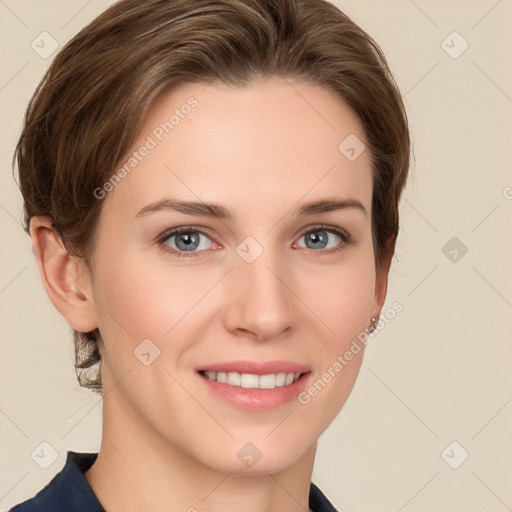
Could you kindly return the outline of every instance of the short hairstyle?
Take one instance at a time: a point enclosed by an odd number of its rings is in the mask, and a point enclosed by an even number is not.
[[[14,155],[19,174],[19,185],[24,201],[24,229],[28,234],[31,216],[48,216],[68,253],[83,259],[88,268],[92,271],[97,227],[102,203],[92,192],[109,180],[136,137],[145,117],[157,98],[183,84],[202,82],[242,87],[259,78],[299,79],[329,89],[357,115],[364,129],[368,148],[372,157],[373,192],[372,197],[372,240],[377,270],[394,253],[399,227],[398,203],[406,182],[409,167],[410,141],[406,111],[399,91],[382,50],[371,37],[333,4],[325,0],[137,0],[121,0],[102,13],[68,42],[56,56],[28,104],[23,127]],[[74,330],[75,369],[80,385],[102,393],[101,360],[99,348],[100,332],[96,330],[84,333]]]

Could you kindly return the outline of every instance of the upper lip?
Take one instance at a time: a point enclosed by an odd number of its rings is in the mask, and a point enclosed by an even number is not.
[[[197,372],[206,371],[227,372],[250,373],[248,374],[262,375],[280,373],[305,373],[310,371],[310,368],[302,364],[296,363],[290,361],[278,360],[263,362],[247,360],[241,360],[237,361],[233,361],[209,364],[197,368]]]

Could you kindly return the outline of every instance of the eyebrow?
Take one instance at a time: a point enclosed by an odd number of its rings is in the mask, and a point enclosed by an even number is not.
[[[135,219],[156,212],[168,210],[175,211],[190,215],[195,215],[230,220],[235,217],[234,212],[219,204],[213,203],[186,201],[179,201],[172,198],[165,198],[145,206],[136,212]],[[293,210],[293,215],[302,216],[324,213],[340,210],[353,209],[361,211],[367,218],[368,212],[360,201],[350,198],[344,199],[333,197],[314,201],[300,205]]]

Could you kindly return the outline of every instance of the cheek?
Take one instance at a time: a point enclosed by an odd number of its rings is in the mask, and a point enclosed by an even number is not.
[[[313,313],[321,321],[323,332],[326,332],[325,340],[332,340],[332,347],[338,349],[348,343],[369,325],[369,317],[375,294],[375,271],[372,258],[360,253],[360,257],[355,257],[343,261],[339,264],[326,267],[318,266],[316,270],[308,273],[306,278],[301,278],[299,295]]]
[[[109,329],[133,340],[148,338],[161,338],[183,317],[193,304],[195,298],[205,293],[205,282],[201,285],[201,279],[190,279],[190,272],[180,272],[179,267],[165,268],[159,263],[149,265],[146,261],[138,257],[132,257],[128,254],[122,257],[104,261],[102,265],[98,266],[96,296],[100,305],[98,313],[103,322],[105,329]]]
[[[298,410],[303,413],[305,422],[311,423],[318,433],[323,432],[338,414],[347,400],[355,384],[363,359],[365,348],[364,340],[369,324],[369,316],[374,298],[375,284],[375,275],[372,258],[361,258],[357,264],[340,265],[335,272],[332,268],[321,279],[318,273],[315,277],[318,285],[313,290],[304,286],[303,293],[304,301],[319,318],[318,325],[324,334],[317,338],[318,346],[315,351],[317,363],[316,372],[308,387],[298,398]]]
[[[97,312],[99,329],[103,337],[105,354],[116,380],[131,370],[130,380],[153,379],[144,364],[144,354],[150,352],[150,359],[155,361],[155,367],[163,366],[172,371],[183,364],[183,360],[200,337],[199,331],[206,325],[216,304],[204,299],[212,285],[222,277],[222,272],[217,275],[212,269],[206,270],[180,269],[178,265],[171,265],[162,260],[148,262],[148,257],[126,253],[121,257],[105,258],[97,265],[95,297],[99,306]],[[144,387],[152,384],[147,381]]]

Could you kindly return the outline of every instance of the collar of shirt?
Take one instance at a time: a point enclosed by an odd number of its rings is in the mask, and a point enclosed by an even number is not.
[[[102,506],[83,474],[90,468],[97,458],[98,453],[83,453],[68,451],[65,464],[62,470],[42,489],[33,497],[13,507],[9,512],[32,512],[36,510],[40,512],[106,512]],[[338,512],[319,488],[311,481],[309,499],[309,506],[312,512]]]

